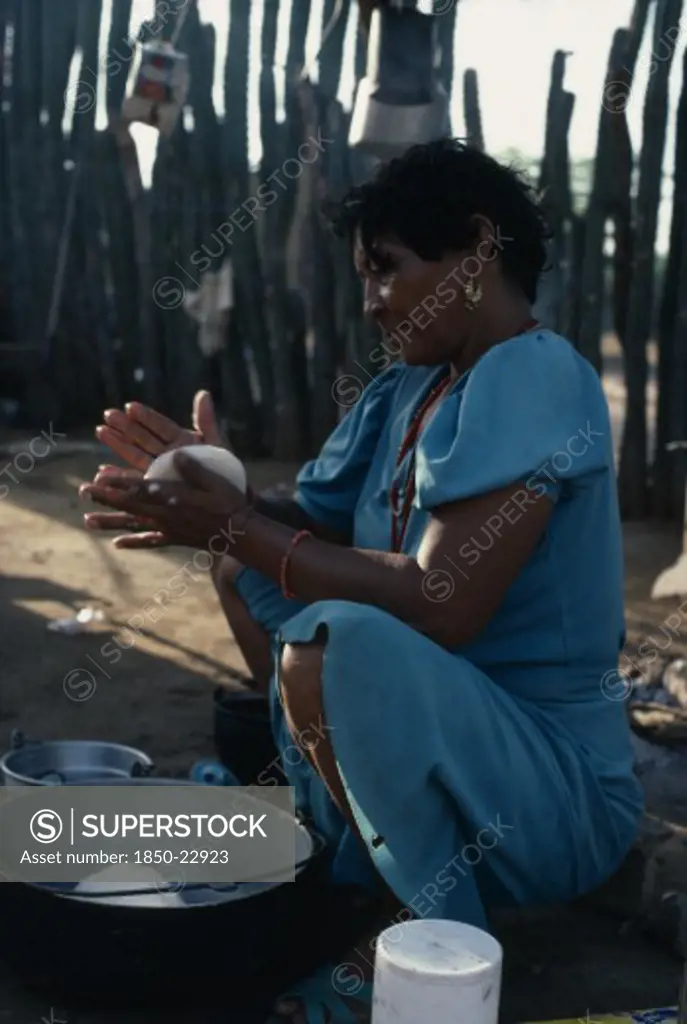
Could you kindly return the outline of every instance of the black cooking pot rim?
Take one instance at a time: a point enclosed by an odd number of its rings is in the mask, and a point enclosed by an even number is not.
[[[140,913],[162,910],[166,911],[179,910],[201,912],[207,912],[223,905],[229,906],[232,901],[222,901],[201,903],[159,907],[122,905],[104,903],[95,898],[84,898],[69,892],[61,892],[49,887],[51,883],[43,883],[25,880],[8,881],[1,884],[21,886],[37,892],[44,896],[50,896],[83,906],[91,904],[100,911],[121,913],[130,910]],[[313,848],[310,856],[304,863],[302,870],[297,874],[293,883],[281,882],[266,885],[264,889],[256,891],[243,899],[251,899],[255,897],[266,896],[285,885],[290,884],[297,885],[309,868],[316,865],[326,853],[327,845],[323,835],[306,823],[301,822],[302,826],[306,829],[313,842]]]

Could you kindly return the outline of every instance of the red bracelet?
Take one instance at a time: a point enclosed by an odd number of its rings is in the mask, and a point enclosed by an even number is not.
[[[297,596],[288,588],[287,575],[288,569],[291,557],[298,544],[305,538],[312,538],[313,534],[308,530],[301,530],[294,536],[288,549],[281,562],[280,577],[281,588],[284,597],[288,599],[293,599]]]

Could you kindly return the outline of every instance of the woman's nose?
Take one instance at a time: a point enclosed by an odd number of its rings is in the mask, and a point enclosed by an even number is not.
[[[364,297],[364,315],[373,319],[378,319],[384,309],[384,304],[379,283],[367,280],[365,284]]]

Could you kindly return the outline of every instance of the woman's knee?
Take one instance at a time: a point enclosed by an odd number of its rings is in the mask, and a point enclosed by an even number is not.
[[[283,646],[280,659],[280,670],[279,674],[282,693],[287,702],[300,701],[307,697],[319,698],[321,694],[323,661],[324,655],[324,643],[320,640],[309,643],[287,643]]]
[[[218,572],[223,583],[233,588],[236,580],[239,574],[244,567],[239,561],[231,556],[224,554],[218,568]]]

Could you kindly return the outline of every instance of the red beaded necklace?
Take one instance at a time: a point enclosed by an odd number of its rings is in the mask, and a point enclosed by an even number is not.
[[[406,486],[401,506],[399,510],[400,481],[395,479],[390,489],[390,502],[392,513],[392,552],[400,552],[406,531],[415,493],[415,475],[414,471],[415,455],[414,450],[424,417],[434,403],[452,382],[451,373],[432,388],[413,416],[408,429],[402,441],[397,454],[395,470],[397,475],[400,467],[408,453],[412,451]]]
[[[455,381],[448,372],[429,392],[413,416],[397,453],[395,468],[395,479],[389,491],[389,498],[392,515],[391,530],[391,551],[397,553],[401,551],[406,532],[415,494],[415,449],[426,414]],[[407,485],[404,490],[403,499],[399,506],[399,498],[401,487],[397,472],[410,452],[411,456],[406,477]],[[530,318],[513,337],[517,337],[539,327],[539,321]]]

